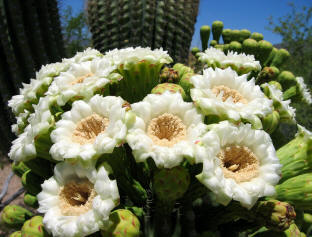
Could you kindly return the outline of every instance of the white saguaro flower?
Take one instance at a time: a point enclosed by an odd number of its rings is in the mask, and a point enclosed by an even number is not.
[[[63,162],[56,165],[54,171],[54,176],[47,180],[41,185],[42,190],[37,196],[39,204],[38,212],[44,213],[43,223],[46,230],[56,237],[67,237],[86,236],[98,231],[109,223],[109,216],[111,211],[119,202],[119,196],[117,184],[115,180],[110,180],[108,173],[103,166],[98,171],[93,167],[89,169],[85,169],[80,166]]]
[[[295,117],[295,108],[294,108],[290,106],[291,100],[283,100],[283,92],[274,85],[275,84],[271,85],[267,83],[265,83],[260,86],[264,89],[264,93],[273,101],[274,110],[275,108],[278,112],[280,116],[280,120],[284,122],[296,122]]]
[[[28,121],[29,123],[22,133],[14,140],[9,153],[10,158],[15,161],[25,161],[34,158],[38,155],[43,158],[50,158],[48,153],[45,151],[49,150],[50,143],[46,142],[49,140],[50,130],[54,123],[54,117],[51,113],[49,108],[50,104],[50,96],[41,97],[37,105],[33,105],[35,112],[29,115]]]
[[[247,73],[254,70],[255,71],[259,71],[261,70],[261,66],[259,61],[256,61],[254,55],[247,55],[244,53],[239,53],[230,51],[226,54],[220,49],[218,49],[211,47],[207,49],[206,48],[205,52],[198,53],[199,57],[198,59],[209,67],[217,68],[221,68],[223,69],[229,67],[241,74]]]
[[[159,64],[170,63],[172,62],[172,59],[167,52],[162,49],[163,48],[151,50],[149,47],[145,48],[137,47],[135,48],[131,47],[127,47],[129,48],[121,49],[116,49],[109,51],[105,54],[105,58],[106,58],[112,61],[114,65],[124,65],[125,68],[134,64],[140,61],[145,60],[149,62],[150,63],[155,63]]]
[[[80,98],[89,99],[97,92],[101,92],[109,81],[108,76],[116,67],[112,65],[110,61],[106,59],[102,58],[98,58],[93,60],[80,63],[72,63],[69,70],[60,74],[60,76],[56,77],[49,89],[47,93],[49,95],[57,96],[57,104],[61,106],[65,105],[70,99],[75,99]]]
[[[274,187],[278,182],[280,178],[280,170],[281,166],[270,137],[267,133],[262,130],[252,130],[250,124],[241,124],[238,126],[233,125],[227,121],[211,126],[211,130],[204,135],[196,146],[197,157],[196,162],[203,163],[203,169],[201,174],[197,175],[198,180],[211,190],[216,196],[218,202],[227,205],[232,199],[240,202],[243,207],[251,208],[260,197],[273,195],[275,191]]]
[[[117,146],[124,142],[127,131],[125,120],[126,108],[123,107],[124,101],[119,97],[109,96],[103,97],[99,95],[95,95],[87,102],[80,100],[74,102],[71,110],[63,114],[61,119],[56,123],[56,129],[51,134],[51,138],[54,143],[50,149],[50,153],[55,160],[74,159],[81,159],[81,161],[90,161],[98,157],[104,153],[111,153],[114,149]]]
[[[297,84],[299,88],[302,98],[302,100],[306,102],[308,104],[312,104],[312,98],[308,88],[304,81],[303,77],[296,77]]]
[[[64,59],[65,62],[74,63],[79,63],[87,61],[91,61],[95,59],[103,57],[103,56],[98,50],[90,48],[88,48],[81,52],[77,52],[75,56],[71,58],[67,59]]]
[[[272,111],[271,104],[272,106],[272,101],[266,98],[259,86],[255,85],[254,79],[247,81],[247,75],[238,76],[236,72],[229,68],[224,70],[217,68],[215,69],[209,68],[203,71],[203,75],[192,76],[191,81],[195,87],[191,91],[191,96],[194,102],[198,105],[205,115],[216,115],[223,119],[228,119],[236,121],[240,121],[241,119],[245,119],[251,122],[256,121],[258,117],[263,117]]]
[[[127,141],[132,149],[135,158],[137,162],[143,162],[150,157],[153,159],[158,167],[171,168],[178,165],[182,162],[184,157],[194,161],[194,152],[193,145],[195,141],[205,130],[206,126],[203,122],[203,116],[197,112],[193,104],[184,102],[180,94],[178,93],[173,94],[167,91],[161,95],[151,94],[147,95],[142,102],[132,104],[132,111],[136,116],[136,120],[132,127],[128,129]]]

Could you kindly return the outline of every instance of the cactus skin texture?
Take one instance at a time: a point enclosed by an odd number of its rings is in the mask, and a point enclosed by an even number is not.
[[[294,206],[296,210],[312,210],[312,173],[307,173],[305,174],[299,175],[288,179],[282,183],[275,186],[276,191],[276,195],[273,197],[279,200],[288,202]]]
[[[44,228],[42,221],[43,221],[43,217],[41,216],[35,216],[28,220],[26,221],[23,226],[21,230],[22,237],[52,237],[48,233]]]
[[[157,197],[159,200],[169,202],[176,200],[182,197],[185,192],[186,192],[188,187],[190,183],[190,176],[188,172],[184,167],[178,166],[171,169],[163,169],[159,170],[154,174],[153,181],[153,187]]]
[[[15,231],[17,232],[13,232],[9,237],[21,237],[22,235],[21,236],[21,231]]]
[[[200,28],[200,35],[202,46],[202,51],[205,51],[208,47],[208,43],[210,35],[210,26],[206,25],[205,25]]]
[[[282,147],[278,149],[276,153],[278,158],[279,158],[282,165],[282,177],[280,181],[281,182],[293,177],[312,171],[312,136],[309,136],[303,132],[299,132],[295,138],[288,143]]]
[[[40,186],[43,181],[40,176],[38,176],[30,170],[27,170],[22,176],[21,181],[23,186],[29,193],[33,195],[37,195],[41,190],[41,186]]]
[[[109,217],[110,223],[109,227],[102,230],[101,233],[102,237],[138,237],[140,234],[140,223],[138,219],[133,213],[128,210],[123,209],[119,209],[112,212]]]
[[[16,205],[7,205],[3,210],[3,212],[1,218],[5,225],[11,228],[20,228],[26,220],[33,216],[33,215],[31,212],[24,208],[20,206]]]
[[[212,24],[212,30],[213,40],[217,41],[216,42],[216,44],[218,44],[220,39],[220,37],[222,33],[223,28],[224,26],[222,21],[214,21]]]
[[[180,85],[171,83],[163,83],[158,85],[152,89],[151,93],[154,94],[162,94],[166,91],[171,91],[169,92],[175,93],[177,92],[181,94],[181,95],[184,100],[186,99],[186,95],[183,89]]]
[[[161,72],[160,77],[160,83],[167,83],[165,82],[172,83],[178,83],[179,81],[179,76],[177,71],[176,71],[172,68],[165,67]]]

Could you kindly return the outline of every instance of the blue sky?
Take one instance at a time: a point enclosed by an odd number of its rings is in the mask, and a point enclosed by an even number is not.
[[[274,44],[281,42],[281,37],[273,33],[266,29],[268,25],[268,19],[271,15],[277,21],[278,18],[283,16],[290,12],[290,7],[288,6],[289,0],[218,0],[220,1],[212,0],[201,0],[200,2],[199,13],[197,18],[197,22],[195,26],[195,31],[191,45],[191,47],[200,46],[199,28],[203,25],[211,25],[214,20],[220,20],[224,22],[224,27],[232,29],[241,29],[245,28],[250,30],[252,32],[259,32],[264,35],[264,39],[269,41]],[[67,5],[71,5],[75,14],[84,8],[85,0],[61,0],[61,8],[65,8]],[[300,8],[305,5],[307,6],[311,6],[312,2],[311,0],[293,0],[296,7]]]

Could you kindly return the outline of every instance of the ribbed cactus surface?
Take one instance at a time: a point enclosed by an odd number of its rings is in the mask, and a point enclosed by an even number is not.
[[[198,10],[199,0],[89,0],[87,9],[88,11],[88,22],[92,35],[92,39],[94,47],[102,52],[112,49],[133,46],[151,47],[152,49],[163,47],[173,57],[174,61],[181,62],[186,62],[188,57],[189,49],[194,30],[194,26]]]
[[[13,136],[10,125],[14,122],[7,105],[8,100],[15,94],[17,94],[19,89],[22,85],[22,81],[28,83],[30,78],[35,77],[35,72],[39,70],[42,65],[58,61],[65,55],[57,4],[57,0],[29,0],[25,1],[19,0],[0,0],[0,131],[2,138],[0,145],[0,151],[7,153]]]

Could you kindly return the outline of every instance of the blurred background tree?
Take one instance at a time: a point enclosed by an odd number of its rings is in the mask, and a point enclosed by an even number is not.
[[[85,12],[82,9],[79,13],[74,14],[71,6],[67,6],[61,13],[61,20],[62,30],[65,47],[67,57],[71,57],[75,55],[77,51],[82,51],[86,48],[91,46],[91,35],[88,29]]]
[[[282,69],[292,71],[297,76],[302,76],[311,91],[312,85],[312,4],[309,6],[305,6],[300,9],[297,8],[294,3],[290,3],[290,12],[284,16],[277,19],[277,20],[272,17],[269,18],[269,25],[267,28],[273,32],[280,35],[282,38],[281,44],[277,45],[278,47],[287,49],[291,55],[290,59],[283,67]],[[296,109],[297,113],[297,120],[299,124],[301,124],[311,130],[312,128],[312,106],[303,103],[299,104],[294,103],[293,105]]]

